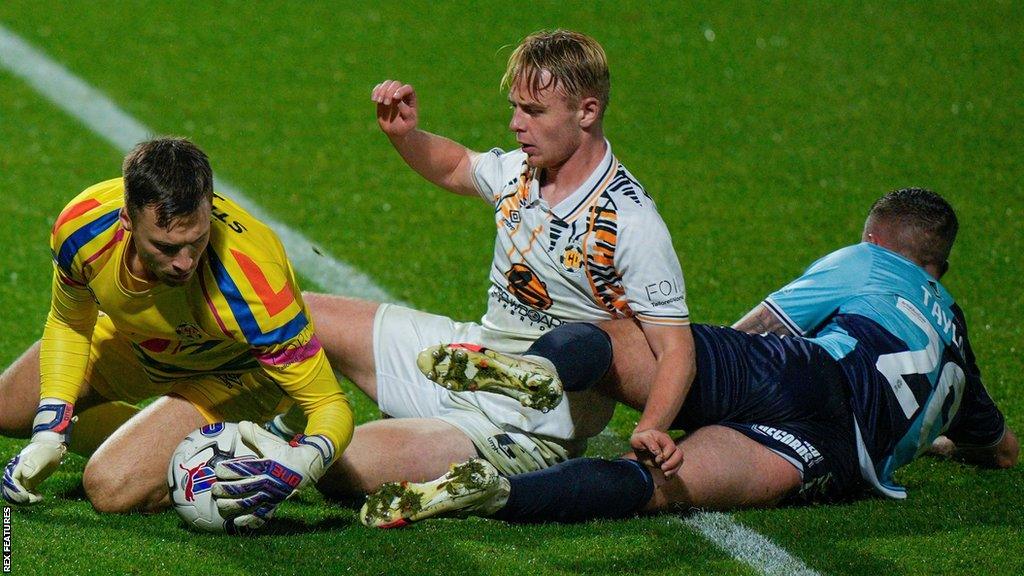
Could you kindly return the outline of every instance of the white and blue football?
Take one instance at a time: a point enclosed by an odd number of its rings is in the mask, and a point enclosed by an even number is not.
[[[192,432],[176,448],[171,458],[168,471],[168,482],[172,506],[188,525],[202,531],[236,533],[236,529],[232,522],[222,518],[210,491],[217,480],[214,470],[217,464],[224,461],[254,459],[258,455],[241,441],[236,424],[221,422],[207,425]]]

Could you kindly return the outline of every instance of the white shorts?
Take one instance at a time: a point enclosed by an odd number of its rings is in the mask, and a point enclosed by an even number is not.
[[[373,332],[378,404],[383,413],[394,418],[438,418],[460,429],[472,440],[479,454],[507,475],[542,469],[572,457],[580,456],[586,447],[586,440],[569,441],[528,433],[516,427],[499,424],[521,418],[519,412],[510,410],[505,414],[496,414],[492,408],[485,412],[472,401],[459,397],[470,393],[453,393],[426,379],[416,367],[416,355],[427,346],[444,343],[482,341],[480,324],[455,322],[446,317],[431,314],[384,302],[376,311]],[[515,353],[523,350],[506,350]]]

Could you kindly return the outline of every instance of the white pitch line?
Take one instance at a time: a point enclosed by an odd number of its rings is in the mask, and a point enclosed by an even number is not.
[[[684,518],[674,518],[673,521],[684,524],[701,533],[704,537],[735,558],[768,576],[821,576],[813,570],[762,535],[738,523],[728,515],[718,512],[698,512]]]
[[[158,133],[129,115],[103,94],[0,24],[0,65],[26,82],[51,102],[84,124],[119,150],[125,151]],[[217,179],[216,187],[277,232],[298,272],[326,291],[380,301],[396,302],[394,298],[365,274],[321,251],[304,235],[272,217],[230,183]],[[700,533],[734,557],[766,575],[796,574],[812,576],[818,574],[761,535],[734,522],[728,515],[717,513],[698,513],[681,521]]]
[[[0,24],[0,65],[25,81],[50,101],[81,122],[122,152],[158,133],[134,119],[103,94]],[[296,270],[324,290],[379,301],[395,301],[395,299],[362,272],[323,253],[306,237],[274,218],[230,183],[218,178],[215,186],[246,209],[254,216],[274,229],[281,239]]]

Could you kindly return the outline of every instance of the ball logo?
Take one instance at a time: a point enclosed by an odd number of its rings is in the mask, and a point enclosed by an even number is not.
[[[512,264],[512,268],[505,273],[508,284],[508,290],[521,302],[536,309],[545,310],[551,307],[553,302],[547,291],[546,286],[533,271],[524,263]]]
[[[216,436],[221,433],[224,429],[224,422],[217,422],[215,423],[205,425],[200,429],[200,433],[204,436],[208,437],[212,437]]]
[[[209,462],[203,462],[192,468],[187,468],[183,465],[179,463],[179,468],[185,472],[183,480],[183,488],[185,500],[192,503],[195,499],[195,495],[210,490],[217,480],[213,467],[209,466]]]

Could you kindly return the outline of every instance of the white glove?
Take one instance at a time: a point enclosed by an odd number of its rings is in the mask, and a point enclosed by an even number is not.
[[[5,501],[18,505],[32,505],[44,499],[37,491],[37,487],[56,470],[67,450],[66,446],[73,421],[73,405],[57,399],[48,398],[42,400],[33,423],[33,433],[30,443],[16,456],[9,461],[5,468],[0,493]]]
[[[225,518],[232,518],[235,525],[240,527],[259,528],[272,517],[277,506],[298,490],[319,480],[334,459],[334,447],[326,437],[319,435],[306,436],[298,435],[289,443],[251,422],[242,422],[238,424],[239,436],[243,443],[255,452],[262,459],[230,461],[217,464],[215,471],[218,479],[211,492],[217,502],[219,512]]]

